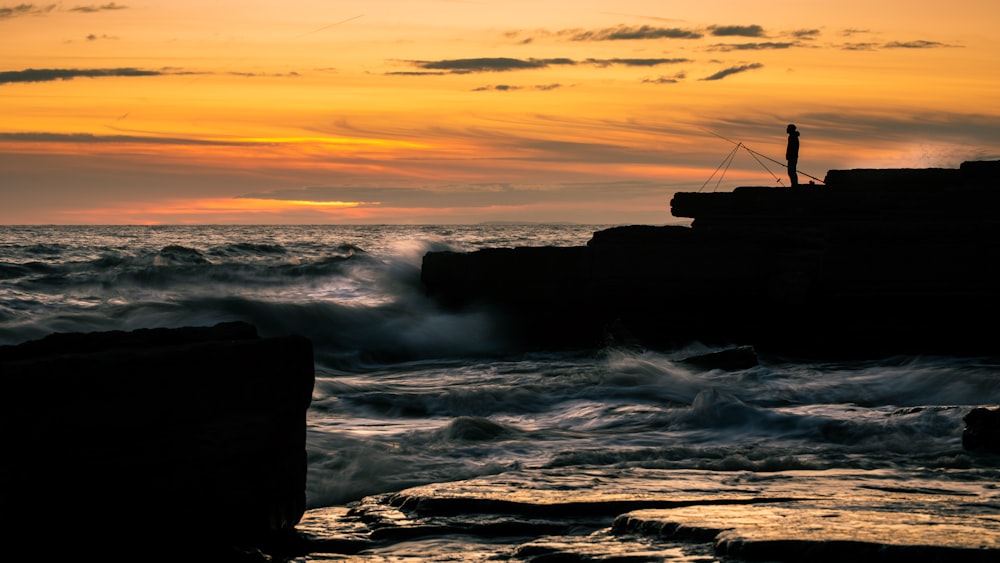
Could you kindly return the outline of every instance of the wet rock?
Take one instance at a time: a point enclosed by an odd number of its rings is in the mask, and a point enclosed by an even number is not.
[[[0,441],[4,448],[0,470],[0,500],[5,516],[5,547],[35,550],[101,548],[109,557],[141,545],[142,553],[186,553],[188,558],[207,553],[248,556],[264,546],[271,548],[291,538],[305,507],[305,413],[311,399],[314,374],[311,342],[299,336],[262,338],[246,323],[226,323],[215,326],[80,334],[58,334],[16,346],[0,347],[0,368],[4,390],[0,397]],[[58,533],[41,544],[19,542],[51,529],[58,520]]]
[[[1000,528],[989,519],[976,519],[927,513],[863,508],[831,503],[826,505],[808,505],[780,504],[733,506],[709,506],[638,512],[621,516],[614,526],[619,533],[639,533],[677,539],[713,541],[717,555],[754,560],[795,562],[804,561],[838,561],[875,562],[893,561],[922,562],[953,561],[988,562],[1000,557]]]
[[[980,407],[974,409],[963,417],[965,424],[962,436],[963,447],[968,450],[977,450],[1000,453],[1000,409],[991,409]]]
[[[576,470],[539,469],[415,487],[397,493],[367,497],[347,511],[328,516],[329,508],[308,512],[303,523],[317,543],[316,553],[332,553],[368,539],[367,557],[391,559],[425,550],[420,560],[453,560],[455,552],[443,552],[441,546],[454,546],[476,560],[520,560],[532,563],[555,561],[703,561],[723,557],[728,561],[764,561],[798,563],[802,561],[906,562],[969,561],[974,563],[1000,560],[1000,524],[995,517],[995,484],[974,470],[944,479],[936,472],[830,471],[793,471],[757,474],[690,470],[594,469],[583,479]],[[325,538],[332,540],[326,548],[320,547]]]

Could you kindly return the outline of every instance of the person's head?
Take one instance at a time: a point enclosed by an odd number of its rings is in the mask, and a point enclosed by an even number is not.
[[[787,134],[788,133],[791,133],[796,131],[796,126],[793,124],[789,124],[786,129]]]

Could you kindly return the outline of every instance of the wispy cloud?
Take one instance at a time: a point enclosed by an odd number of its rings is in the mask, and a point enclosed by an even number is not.
[[[662,76],[655,78],[647,78],[642,80],[643,83],[650,84],[673,84],[678,83],[682,80],[686,78],[686,73],[681,72],[671,76]]]
[[[748,25],[744,26],[738,25],[728,25],[724,26],[709,26],[710,33],[715,36],[733,36],[756,37],[765,37],[764,29],[759,25]]]
[[[72,133],[68,134],[41,132],[16,133],[10,132],[0,132],[0,142],[8,141],[19,142],[47,143],[119,144],[124,143],[162,145],[194,145],[217,146],[237,146],[251,144],[244,142],[236,141],[193,139],[170,137],[152,137],[133,135],[96,135],[88,133]]]
[[[38,15],[50,12],[57,8],[56,4],[43,5],[27,4],[19,4],[19,5],[7,7],[0,7],[0,19],[5,19],[23,16]]]
[[[472,89],[477,92],[488,91],[499,91],[504,92],[509,91],[520,90],[524,88],[519,86],[505,85],[494,85],[492,86],[484,86]]]
[[[62,10],[58,4],[48,4],[42,5],[27,3],[23,3],[13,6],[0,6],[0,20],[22,16],[43,15],[58,10]],[[127,9],[129,7],[113,2],[100,5],[83,5],[70,8],[65,11],[71,12],[88,13],[92,13]]]
[[[763,42],[761,43],[723,44],[716,44],[709,47],[710,51],[728,52],[733,51],[758,50],[774,50],[787,49],[798,45],[793,42]]]
[[[127,9],[129,7],[113,2],[101,5],[78,6],[68,9],[73,12],[92,13],[104,11],[110,11]]]
[[[580,61],[567,58],[537,59],[528,59],[506,58],[492,58],[449,59],[434,61],[409,61],[409,63],[430,72],[393,72],[388,74],[399,75],[454,74],[461,74],[541,69],[553,66],[572,66],[582,64],[604,67],[616,65],[639,67],[649,67],[668,64],[677,64],[691,61],[686,58],[639,58],[587,59]]]
[[[889,49],[897,48],[910,49],[940,48],[945,47],[954,47],[950,45],[936,41],[918,40],[908,41],[903,42],[897,41],[887,43],[882,47]]]
[[[871,51],[876,50],[879,46],[879,44],[870,42],[857,42],[853,43],[847,43],[840,46],[841,50],[856,51]]]
[[[442,76],[449,73],[438,71],[391,71],[385,73],[385,75],[392,76]]]
[[[249,78],[262,77],[284,77],[295,78],[301,76],[299,72],[293,71],[285,73],[268,73],[246,72],[240,72],[232,71],[225,74],[233,76],[237,76]]]
[[[793,36],[799,39],[810,40],[821,35],[821,31],[818,29],[804,29],[800,30],[792,31],[792,36]]]
[[[471,91],[477,92],[492,91],[497,91],[504,92],[522,90],[548,91],[557,89],[562,87],[562,84],[555,83],[553,84],[537,85],[525,87],[526,86],[517,86],[505,84],[495,85],[489,85],[475,88]]]
[[[434,61],[411,61],[411,63],[422,69],[446,71],[450,73],[495,72],[545,68],[552,65],[571,65],[575,64],[572,60],[559,58],[553,59],[521,59],[500,57],[487,58],[450,59]]]
[[[935,41],[921,40],[913,41],[894,41],[885,43],[865,42],[858,42],[846,43],[839,46],[840,49],[850,51],[872,51],[880,49],[924,49],[947,48],[954,48],[959,46]]]
[[[704,35],[697,31],[675,28],[668,28],[649,26],[627,26],[621,25],[615,27],[589,31],[583,30],[565,30],[557,33],[557,35],[566,36],[575,41],[604,41],[627,40],[674,39],[699,39]]]
[[[164,74],[160,71],[139,69],[135,68],[114,68],[110,69],[29,69],[18,71],[10,71],[0,72],[0,84],[43,82],[59,80],[69,80],[82,77],[89,78],[155,76]]]
[[[677,64],[691,62],[691,60],[686,58],[648,58],[644,59],[630,58],[618,58],[614,59],[587,59],[585,63],[600,66],[607,66],[618,65],[644,67],[649,67],[667,64]]]
[[[741,65],[732,67],[722,70],[699,80],[708,81],[720,80],[729,76],[740,73],[761,68],[764,66],[760,63],[753,63],[751,64]]]

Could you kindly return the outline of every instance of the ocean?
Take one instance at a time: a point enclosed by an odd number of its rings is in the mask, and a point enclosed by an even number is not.
[[[313,554],[301,561],[739,561],[714,549],[712,541],[671,539],[625,526],[599,507],[609,499],[646,509],[674,495],[688,499],[726,494],[824,497],[826,510],[850,504],[856,511],[923,515],[931,522],[971,522],[987,537],[983,546],[1000,549],[1000,458],[962,449],[963,418],[972,408],[1000,404],[1000,361],[996,358],[906,356],[851,362],[808,361],[761,357],[757,366],[732,371],[691,367],[683,358],[719,350],[695,341],[680,349],[602,348],[571,350],[524,349],[484,311],[446,311],[421,293],[421,257],[430,250],[470,251],[486,247],[583,246],[602,225],[486,225],[414,226],[0,226],[0,345],[16,344],[52,333],[211,325],[236,319],[254,324],[262,337],[301,333],[314,343],[316,382],[308,420],[307,514],[301,527],[319,537],[362,538],[380,517],[382,528],[407,529],[399,508],[404,499],[443,500],[486,496],[518,503],[520,514],[502,510],[490,516],[493,527],[485,534],[482,514],[474,524],[456,513],[419,521],[437,532],[389,535],[354,554]],[[550,518],[537,516],[556,499],[572,499],[581,511]]]

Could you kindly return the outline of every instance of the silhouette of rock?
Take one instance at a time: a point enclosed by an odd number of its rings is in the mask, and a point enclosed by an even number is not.
[[[0,347],[4,391],[0,396],[0,435],[4,450],[0,476],[0,500],[5,516],[5,550],[100,549],[100,557],[150,559],[183,554],[186,560],[229,559],[236,553],[252,553],[292,536],[305,507],[305,413],[311,399],[314,373],[311,342],[299,336],[259,338],[253,325],[226,322],[215,327],[58,334],[16,346]]]
[[[693,218],[691,226],[623,226],[596,232],[585,247],[531,247],[479,250],[471,253],[431,252],[423,257],[422,280],[428,294],[454,308],[491,307],[501,313],[511,335],[538,346],[593,346],[621,333],[645,346],[675,346],[697,341],[721,346],[752,345],[759,353],[810,356],[858,357],[906,353],[994,354],[999,342],[975,320],[1000,313],[993,272],[1000,253],[1000,188],[1000,161],[963,163],[959,169],[829,170],[824,185],[798,188],[741,187],[726,193],[676,193],[671,202],[672,215]]]
[[[962,436],[963,447],[968,450],[977,450],[1000,453],[1000,409],[989,409],[980,407],[972,410],[963,418],[965,425]]]

